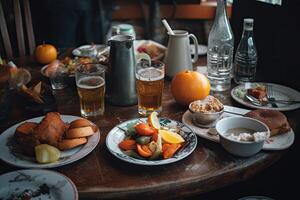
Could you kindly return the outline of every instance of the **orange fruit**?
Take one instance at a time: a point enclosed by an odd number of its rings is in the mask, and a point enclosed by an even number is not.
[[[35,50],[35,55],[36,61],[40,63],[41,64],[48,64],[57,58],[57,51],[55,47],[53,45],[49,44],[40,44],[42,45],[38,45]]]
[[[173,78],[171,84],[171,92],[173,96],[177,103],[184,105],[188,105],[192,102],[196,100],[204,99],[205,98],[209,95],[210,91],[210,83],[207,77],[204,75],[198,72],[194,71],[190,71],[186,70],[188,71],[182,71],[176,74]]]

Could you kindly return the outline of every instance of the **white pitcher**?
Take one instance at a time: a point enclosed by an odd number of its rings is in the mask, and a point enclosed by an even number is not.
[[[192,63],[193,63],[197,62],[198,58],[198,43],[197,39],[194,34],[190,34],[186,31],[182,30],[174,30],[174,35],[168,33],[169,37],[167,53],[165,60],[166,66],[166,75],[171,78],[177,73],[184,70],[193,70],[193,68]],[[192,60],[191,55],[189,39],[191,38],[192,39],[195,47],[195,52],[194,57]]]

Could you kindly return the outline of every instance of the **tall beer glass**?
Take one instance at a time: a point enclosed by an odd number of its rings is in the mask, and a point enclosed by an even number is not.
[[[136,70],[136,85],[138,97],[138,110],[139,114],[144,115],[148,115],[152,112],[155,111],[159,113],[162,111],[162,96],[164,84],[165,68],[164,63],[157,61],[152,61],[151,64],[146,60],[142,60],[137,63]]]
[[[105,103],[104,105],[105,85],[105,66],[98,64],[81,64],[76,67],[76,71],[75,75],[77,88],[80,100],[80,111],[82,116],[87,118],[91,117],[95,117],[104,114],[104,109]]]

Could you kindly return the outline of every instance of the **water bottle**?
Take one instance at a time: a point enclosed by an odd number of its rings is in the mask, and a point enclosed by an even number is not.
[[[224,91],[229,89],[231,84],[233,60],[234,38],[228,18],[226,10],[226,0],[217,0],[217,7],[215,19],[211,30],[208,38],[208,42],[207,63],[208,77],[210,81],[211,86],[211,90],[216,91]]]
[[[239,84],[247,82],[253,82],[255,79],[256,68],[257,62],[257,52],[254,41],[253,34],[253,24],[254,20],[250,18],[246,18],[245,20],[244,18],[244,23],[242,37],[239,44],[235,55],[234,66],[234,78],[235,82]]]

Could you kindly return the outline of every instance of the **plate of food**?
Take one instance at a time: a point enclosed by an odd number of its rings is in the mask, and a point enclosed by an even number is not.
[[[67,177],[57,172],[47,170],[35,169],[26,169],[24,170],[19,170],[0,175],[0,199],[37,199],[44,200],[49,199],[58,200],[63,199],[78,200],[78,192],[74,183]]]
[[[103,44],[93,44],[89,45],[84,45],[77,48],[72,51],[72,53],[74,56],[83,57],[95,57],[99,54],[108,56],[107,55],[109,54],[109,47]]]
[[[78,192],[74,183],[67,177],[57,172],[53,171],[37,169],[28,169],[26,170],[19,170],[0,175],[0,199],[6,200],[25,199],[29,199],[50,200],[48,199],[56,200],[67,199],[74,200],[78,200]]]
[[[99,63],[100,64],[107,65],[108,60],[107,57],[103,56],[97,58],[81,57],[77,57],[73,58],[69,57],[66,57],[60,60],[55,60],[41,68],[41,74],[44,76],[49,77],[49,75],[59,69],[63,71],[65,73],[70,77],[74,77],[75,75],[75,71],[76,65],[81,64]]]
[[[245,106],[252,108],[261,109],[265,109],[283,111],[287,111],[296,109],[300,108],[300,102],[296,103],[295,101],[300,101],[300,92],[291,88],[277,84],[269,83],[244,83],[246,84],[239,85],[232,89],[231,94],[232,98],[239,103]],[[272,88],[273,97],[276,101],[270,101],[267,97],[267,88]],[[254,104],[246,97],[249,97],[255,101]],[[277,105],[274,108],[274,103]],[[284,101],[281,104],[280,101]]]
[[[135,40],[134,43],[134,48],[137,53],[144,53],[148,54],[151,58],[153,60],[161,60],[164,58],[167,48],[163,45],[151,40]]]
[[[235,107],[228,106],[224,105],[224,112],[218,120],[228,117],[237,116],[244,116],[253,118],[258,120],[266,124],[270,130],[270,137],[264,144],[262,150],[281,150],[286,149],[293,144],[295,135],[293,130],[290,126],[287,119],[284,114],[279,111],[267,110],[262,109],[258,110],[254,110],[252,111]],[[182,116],[182,122],[189,127],[200,137],[215,142],[219,143],[220,141],[219,136],[214,127],[208,128],[200,127],[193,123],[192,114],[188,109]]]
[[[19,167],[28,168],[54,168],[72,163],[88,155],[96,147],[100,140],[100,133],[98,127],[88,120],[76,116],[66,115],[61,115],[56,112],[50,112],[44,116],[31,119],[21,122],[9,128],[0,135],[0,159],[8,164]]]
[[[176,162],[182,160],[193,152],[197,145],[197,138],[194,132],[187,126],[179,122],[165,118],[157,118],[157,114],[152,113],[149,118],[141,118],[129,120],[114,127],[108,134],[106,141],[106,145],[108,149],[113,155],[122,160],[133,164],[150,166],[157,165],[162,165]]]

